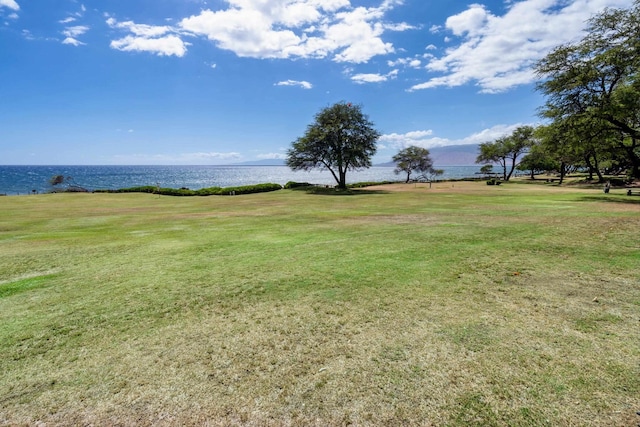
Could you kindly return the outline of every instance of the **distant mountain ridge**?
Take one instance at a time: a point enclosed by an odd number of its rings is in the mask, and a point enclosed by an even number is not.
[[[434,162],[434,167],[457,166],[476,166],[475,161],[479,153],[479,144],[468,144],[466,145],[454,145],[429,148],[430,155]],[[264,160],[248,161],[232,164],[235,166],[285,166],[287,162],[283,159],[262,159]],[[395,166],[393,161],[377,164],[374,166],[391,167]]]
[[[436,167],[441,166],[471,166],[476,165],[475,161],[479,153],[479,144],[469,144],[465,145],[457,145],[437,147],[430,148],[429,151]]]
[[[234,166],[282,166],[286,165],[285,159],[262,159],[264,160],[248,161],[231,164]]]
[[[435,167],[456,166],[474,166],[476,165],[475,161],[479,153],[479,144],[467,144],[465,145],[457,145],[434,147],[428,149]],[[392,167],[396,164],[392,161],[376,165],[377,166],[385,166]]]

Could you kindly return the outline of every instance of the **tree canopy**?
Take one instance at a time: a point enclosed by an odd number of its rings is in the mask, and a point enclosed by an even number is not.
[[[640,179],[640,1],[636,0],[630,9],[606,9],[588,22],[586,36],[577,42],[559,46],[537,63],[535,69],[541,80],[537,87],[547,98],[544,106],[541,110],[541,116],[552,121],[555,132],[561,131],[561,138],[577,139],[574,149],[580,148],[585,161],[589,163],[622,155],[626,156],[631,175]]]
[[[525,154],[534,141],[535,129],[530,126],[521,126],[514,130],[511,135],[504,136],[497,139],[495,141],[482,143],[479,147],[480,151],[475,163],[493,164],[491,163],[499,164],[503,169],[503,180],[508,181],[512,175],[520,157]]]
[[[396,174],[405,173],[406,175],[406,182],[409,182],[412,172],[415,172],[423,177],[436,172],[436,171],[433,167],[433,161],[430,156],[429,150],[425,148],[414,146],[410,146],[403,149],[391,159],[396,163],[396,167],[394,171]]]
[[[304,135],[292,143],[292,147],[287,152],[286,164],[293,170],[299,170],[324,169],[329,170],[340,188],[346,188],[346,175],[347,171],[371,167],[371,159],[377,150],[376,143],[380,135],[360,106],[344,102],[340,102],[323,109],[316,114],[314,122],[308,126]]]

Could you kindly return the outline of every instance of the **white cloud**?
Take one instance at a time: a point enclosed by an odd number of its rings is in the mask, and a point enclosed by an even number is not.
[[[383,135],[379,138],[379,142],[390,145],[396,147],[401,147],[403,148],[412,145],[420,145],[424,143],[424,141],[428,141],[432,139],[433,131],[431,130],[421,130],[419,131],[414,131],[403,134],[392,133]]]
[[[178,36],[172,35],[158,38],[152,38],[128,36],[118,40],[113,40],[109,45],[114,49],[124,51],[150,52],[160,56],[169,56],[174,55],[178,57],[182,57],[186,54],[188,43],[183,42]]]
[[[105,22],[112,28],[125,30],[133,34],[124,37],[120,39],[114,40],[110,43],[111,48],[122,51],[149,52],[161,56],[169,56],[173,55],[180,57],[185,55],[190,44],[182,40],[177,30],[169,26],[154,26],[143,24],[137,24],[131,21],[119,22],[111,16]]]
[[[112,41],[111,46],[116,49],[146,51],[160,54],[183,56],[189,44],[182,42],[180,49],[178,41],[186,36],[203,37],[213,42],[218,48],[230,51],[241,57],[261,58],[330,58],[337,62],[365,63],[375,56],[394,52],[394,46],[382,38],[385,33],[411,30],[416,28],[404,22],[388,22],[385,18],[386,13],[401,4],[402,0],[384,0],[379,7],[352,7],[350,0],[226,0],[227,6],[218,10],[204,9],[198,14],[179,20],[175,26],[163,25],[159,26],[140,24],[130,21],[120,22],[106,14],[108,25],[112,28],[129,32],[125,37]],[[170,50],[164,50],[158,46],[166,46],[170,40]]]
[[[310,83],[306,81],[287,80],[285,81],[281,81],[273,85],[280,86],[296,86],[300,87],[304,89],[312,89],[313,85]]]
[[[460,145],[477,144],[489,141],[493,141],[503,136],[510,134],[517,128],[524,124],[519,123],[517,124],[507,125],[501,124],[480,131],[460,139],[452,139],[434,136],[432,130],[421,130],[409,132],[402,134],[393,133],[383,135],[379,138],[379,142],[393,148],[402,149],[411,146],[417,146],[427,148],[454,145]]]
[[[74,38],[79,36],[85,33],[89,30],[89,26],[72,26],[74,27],[69,27],[65,28],[62,33],[67,37],[70,38]]]
[[[66,37],[62,42],[62,44],[64,44],[76,46],[85,45],[85,43],[81,42],[78,40],[72,37]]]
[[[410,90],[460,86],[472,83],[480,87],[480,92],[489,93],[501,92],[522,84],[528,84],[536,80],[531,66],[557,45],[576,40],[582,36],[586,20],[591,16],[606,7],[630,7],[634,0],[524,0],[512,4],[503,16],[495,16],[481,4],[472,4],[464,11],[447,19],[445,28],[458,37],[459,43],[447,50],[443,56],[431,58],[427,68],[430,72],[441,74],[411,88]]]
[[[420,68],[420,67],[422,63],[420,59],[414,58],[400,58],[394,61],[387,61],[387,66],[392,67],[403,66],[413,68]]]
[[[383,75],[381,74],[367,74],[365,73],[361,74],[357,74],[351,77],[351,80],[359,84],[373,83],[377,83],[384,82],[397,77],[398,71],[397,69]]]
[[[359,84],[372,83],[377,83],[387,81],[388,77],[386,75],[376,74],[369,74],[364,73],[360,74],[357,74],[351,77],[351,80]]]
[[[6,7],[12,10],[16,11],[20,10],[20,6],[18,4],[15,0],[0,0],[0,7]]]
[[[485,26],[489,15],[484,6],[479,4],[471,4],[467,10],[457,15],[449,17],[446,21],[445,27],[453,32],[454,35],[460,36],[464,34],[475,35]]]
[[[67,24],[76,21],[76,18],[74,17],[68,17],[59,21],[58,22],[62,24]]]
[[[256,158],[261,159],[285,159],[287,158],[286,154],[280,153],[267,153],[265,154],[261,154],[256,156]]]
[[[393,45],[382,40],[382,35],[387,31],[405,31],[412,28],[409,24],[383,22],[385,12],[402,2],[396,1],[384,1],[380,7],[364,7],[352,8],[349,0],[280,0],[276,1],[254,0],[228,0],[229,8],[214,11],[205,9],[198,14],[184,19],[179,24],[181,29],[198,36],[203,36],[215,43],[219,48],[231,51],[242,57],[265,58],[320,58],[331,57],[338,62],[364,63],[377,55],[384,55],[394,51]]]
[[[454,144],[446,144],[451,145],[477,144],[490,141],[493,141],[499,138],[513,133],[517,128],[526,125],[522,123],[508,125],[502,124],[491,127],[472,134],[460,140],[453,140]]]
[[[132,21],[118,22],[113,18],[107,19],[107,23],[110,27],[120,29],[124,29],[129,31],[135,35],[148,38],[161,36],[170,32],[172,32],[172,28],[168,26],[154,26],[142,24],[136,24]]]
[[[239,159],[242,157],[240,153],[234,152],[220,153],[222,152],[198,152],[194,153],[184,153],[179,156],[182,161],[190,161],[194,159],[211,160],[230,160]]]

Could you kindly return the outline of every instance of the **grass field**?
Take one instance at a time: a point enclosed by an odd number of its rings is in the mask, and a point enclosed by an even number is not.
[[[482,183],[446,182],[429,189],[427,184],[372,187],[347,195],[313,194],[290,190],[232,197],[162,197],[146,194],[56,194],[0,198],[0,425],[221,425],[276,426],[284,425],[557,426],[636,426],[640,421],[640,248],[640,198],[626,197],[621,189],[605,195],[600,190],[515,183],[494,187]]]

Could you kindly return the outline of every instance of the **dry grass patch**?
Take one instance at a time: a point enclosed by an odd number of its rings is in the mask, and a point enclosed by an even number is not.
[[[48,195],[8,199],[0,210],[0,290],[12,289],[0,301],[0,424],[13,425],[246,425],[251,426],[314,425],[554,426],[559,425],[611,426],[634,425],[640,405],[637,334],[640,293],[637,271],[640,210],[607,208],[613,205],[583,188],[574,192],[526,185],[489,187],[481,183],[455,183],[455,187],[431,191],[416,186],[346,197],[327,197],[291,191],[225,198],[157,198],[146,195]]]

